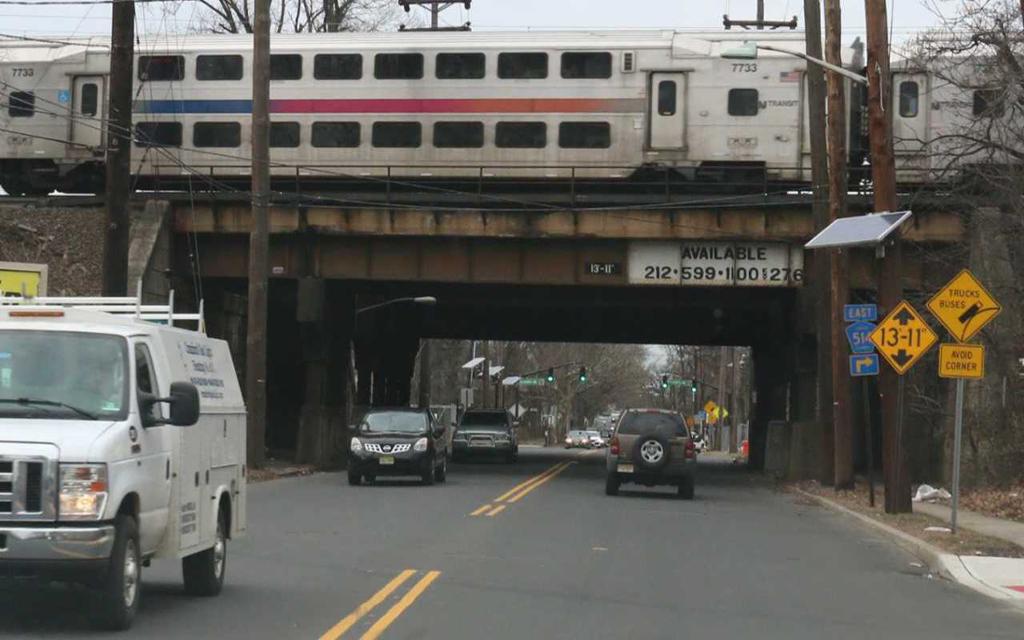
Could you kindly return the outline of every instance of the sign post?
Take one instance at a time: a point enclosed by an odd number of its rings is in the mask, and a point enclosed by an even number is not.
[[[980,379],[984,377],[985,350],[982,345],[963,344],[976,334],[1002,311],[1002,307],[969,270],[964,269],[929,300],[926,306],[960,344],[944,344],[940,346],[939,363],[939,377],[956,379],[952,495],[950,527],[954,535],[958,529],[958,518],[964,401],[966,379]]]
[[[905,387],[905,374],[936,342],[938,337],[927,323],[907,301],[903,300],[884,318],[870,334],[870,340],[878,349],[880,354],[890,365],[898,375],[895,439],[896,443],[895,460],[902,460],[902,439]],[[898,471],[895,486],[900,486]]]
[[[849,323],[846,329],[846,335],[853,355],[849,356],[851,377],[859,377],[861,381],[861,390],[863,401],[863,411],[865,430],[865,448],[870,507],[875,507],[874,469],[872,423],[870,408],[869,386],[868,377],[878,375],[880,371],[880,359],[869,337],[876,327],[874,323],[877,319],[877,304],[853,304],[844,306],[843,312],[844,320]]]

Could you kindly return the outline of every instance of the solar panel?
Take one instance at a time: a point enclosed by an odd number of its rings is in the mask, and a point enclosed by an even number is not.
[[[834,221],[820,232],[804,246],[808,249],[816,249],[842,247],[879,245],[913,215],[911,211],[874,213],[860,216],[840,218]]]

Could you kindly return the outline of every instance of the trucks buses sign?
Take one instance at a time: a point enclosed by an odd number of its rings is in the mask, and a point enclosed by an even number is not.
[[[803,248],[785,243],[753,242],[637,242],[629,244],[629,280],[631,284],[650,285],[713,286],[799,286],[803,280]]]

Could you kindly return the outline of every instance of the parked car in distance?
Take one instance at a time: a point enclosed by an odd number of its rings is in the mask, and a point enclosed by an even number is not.
[[[453,456],[459,459],[477,454],[502,456],[510,464],[518,459],[518,435],[510,413],[502,408],[493,410],[468,410],[462,417],[452,440]]]
[[[369,410],[359,423],[354,426],[350,446],[351,455],[349,463],[348,480],[350,485],[359,485],[364,479],[372,483],[378,476],[418,476],[424,485],[445,481],[447,472],[446,426],[437,423],[429,409],[407,408],[374,408]]]
[[[586,446],[589,448],[602,448],[606,446],[606,441],[598,431],[594,430],[589,430],[585,432],[588,438]]]
[[[584,431],[576,430],[572,430],[567,433],[564,443],[565,449],[574,448],[582,448],[588,440],[588,437]]]
[[[613,437],[606,457],[606,495],[616,495],[622,483],[631,482],[645,486],[668,485],[677,486],[680,497],[691,500],[694,496],[697,454],[683,417],[678,412],[656,409],[637,409],[624,412]]]

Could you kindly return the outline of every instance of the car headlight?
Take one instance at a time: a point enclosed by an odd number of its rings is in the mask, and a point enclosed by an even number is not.
[[[97,520],[102,517],[108,496],[107,469],[106,464],[61,464],[60,472],[59,517],[64,520]]]
[[[455,440],[466,440],[467,438],[466,434],[462,432],[458,431],[456,431],[453,436],[454,441]]]
[[[418,439],[413,447],[414,451],[423,452],[427,450],[428,446],[428,441],[426,437]]]
[[[350,451],[355,453],[362,452],[364,448],[361,442],[358,437],[353,437],[350,441]]]
[[[511,437],[507,434],[502,433],[496,435],[495,438],[496,441],[509,441]]]

